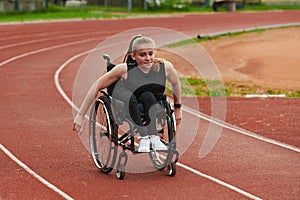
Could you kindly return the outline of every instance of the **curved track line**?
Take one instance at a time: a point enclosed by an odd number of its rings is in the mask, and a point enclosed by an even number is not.
[[[3,152],[10,158],[27,172],[33,176],[42,183],[60,195],[66,199],[71,200],[73,200],[73,198],[68,195],[60,190],[55,186],[36,173],[21,161],[9,151],[0,143],[0,147]],[[14,61],[20,58],[22,58],[31,55],[51,50],[62,47],[78,44],[95,40],[98,40],[96,39],[89,39],[85,40],[79,41],[63,44],[64,45],[59,45],[51,46],[46,48],[40,49],[26,53],[15,56],[1,63],[0,62],[0,67],[6,64]]]
[[[36,36],[46,36],[51,35],[55,33],[55,34],[60,33],[67,33],[67,31],[56,31],[58,32],[45,33],[41,33],[29,34],[15,35],[2,38],[0,38],[0,41],[5,40],[17,39],[22,38],[26,38],[31,37],[29,38]],[[0,26],[5,24],[0,23]]]
[[[261,200],[261,198],[260,198],[242,190],[238,188],[220,180],[208,175],[198,171],[192,168],[187,166],[180,163],[177,163],[177,165],[195,174],[203,177],[217,183],[234,191],[252,199],[259,200]]]
[[[254,133],[249,131],[233,125],[217,119],[200,112],[186,106],[183,106],[183,109],[187,112],[195,116],[205,120],[213,123],[227,129],[241,134],[247,136],[272,144],[280,147],[294,151],[300,153],[300,148],[274,140]]]
[[[178,162],[177,165],[195,174],[205,178],[214,182],[220,185],[228,188],[234,191],[252,199],[260,200],[262,198],[260,198],[249,193],[240,189],[240,188],[234,186],[222,181],[218,179],[203,173],[193,168]],[[69,63],[83,55],[88,53],[91,51],[86,51],[72,57],[62,64],[55,73],[54,78],[55,85],[57,89],[60,94],[72,108],[78,110],[78,108],[66,94],[62,88],[59,82],[59,75],[60,73]]]
[[[21,161],[15,156],[7,149],[1,144],[0,145],[0,149],[10,158],[27,172],[37,179],[39,181],[49,188],[57,193],[64,198],[68,200],[73,200],[73,198],[52,184],[42,177],[36,173],[25,164]]]
[[[200,36],[206,37],[210,37],[226,35],[232,33],[230,34],[239,33],[248,32],[257,30],[268,29],[286,28],[287,27],[295,27],[300,26],[300,23],[285,23],[287,24],[283,24],[265,25],[259,26],[247,28],[242,29],[238,29],[230,31],[222,31],[209,34],[204,34]]]
[[[11,48],[23,45],[26,45],[39,42],[52,41],[54,39],[56,40],[61,39],[77,37],[84,36],[89,36],[95,34],[100,34],[105,32],[103,31],[97,31],[99,32],[86,33],[82,33],[71,35],[66,35],[57,37],[57,36],[50,38],[49,37],[47,38],[32,40],[22,42],[11,44],[0,46],[0,50],[3,49],[7,48]]]
[[[47,51],[59,48],[73,45],[83,43],[98,40],[100,39],[85,39],[87,40],[82,40],[74,42],[67,43],[60,45],[56,45],[40,49],[36,50],[26,53],[15,56],[8,59],[0,63],[0,67],[2,67],[4,65],[14,61],[21,58],[31,55]]]

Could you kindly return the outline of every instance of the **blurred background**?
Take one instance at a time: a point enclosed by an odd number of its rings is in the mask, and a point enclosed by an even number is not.
[[[96,7],[103,11],[111,11],[127,12],[148,11],[146,12],[155,11],[193,11],[193,9],[209,8],[216,12],[219,11],[229,11],[233,12],[239,9],[244,9],[247,5],[274,6],[295,6],[299,7],[300,3],[300,0],[0,0],[0,13],[23,12],[32,12],[42,10],[48,10],[49,6],[72,7],[78,7],[85,10],[87,6],[95,8]]]

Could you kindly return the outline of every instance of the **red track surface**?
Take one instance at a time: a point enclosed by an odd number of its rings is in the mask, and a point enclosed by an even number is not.
[[[179,15],[170,17],[114,20],[102,20],[1,25],[0,70],[0,82],[1,88],[0,111],[1,125],[0,136],[1,144],[30,168],[65,193],[76,199],[118,199],[122,198],[139,199],[246,199],[246,196],[189,171],[178,166],[176,175],[173,179],[158,171],[142,174],[128,174],[124,181],[116,180],[114,173],[107,175],[98,172],[94,166],[89,154],[83,146],[78,136],[71,130],[72,120],[71,108],[59,94],[53,82],[54,74],[61,64],[74,55],[93,48],[107,37],[127,29],[152,26],[170,28],[194,36],[200,34],[247,28],[258,26],[300,22],[300,11],[288,11],[286,12],[237,13]],[[257,197],[265,199],[299,199],[300,193],[300,159],[299,152],[275,145],[237,133],[233,130],[223,129],[221,137],[212,152],[203,159],[198,159],[199,143],[209,123],[201,120],[202,127],[190,148],[180,159],[180,163],[230,184]],[[294,146],[299,146],[299,100],[275,100],[278,104],[271,110],[264,110],[265,115],[256,115],[262,106],[275,102],[271,100],[256,100],[228,99],[228,121],[237,125],[243,125],[242,121],[250,118],[254,120],[275,121],[274,126],[280,128],[274,116],[290,105],[295,109],[286,115],[286,121],[294,126],[283,125],[288,133],[293,132],[291,138],[274,136],[268,128],[263,125],[257,132],[257,126],[250,123],[243,127],[255,133],[260,132],[266,136]],[[62,198],[57,192],[47,187],[27,172],[1,151],[0,156],[0,199],[57,199]],[[67,95],[71,98],[73,82],[78,68],[84,58],[80,58],[71,63],[60,75],[60,82]],[[209,103],[204,99],[200,100],[202,111],[209,113]],[[50,49],[45,48],[77,41],[82,43]],[[247,108],[240,106],[245,102],[254,105],[250,117]],[[28,56],[16,57],[31,52]],[[32,53],[42,48],[43,51]],[[283,103],[284,107],[278,107]],[[87,39],[95,40],[83,41]]]

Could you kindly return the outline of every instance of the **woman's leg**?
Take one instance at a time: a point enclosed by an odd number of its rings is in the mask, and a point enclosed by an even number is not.
[[[139,102],[141,102],[143,103],[146,116],[146,119],[150,121],[147,122],[148,124],[149,129],[148,127],[150,138],[150,142],[152,145],[152,149],[156,151],[157,150],[162,150],[166,151],[168,149],[166,145],[165,144],[161,142],[160,137],[155,134],[157,134],[156,125],[156,120],[158,112],[161,112],[163,108],[158,102],[153,93],[147,91],[147,92],[142,93],[138,98]]]
[[[148,131],[146,127],[145,128],[142,119],[141,114],[138,108],[138,103],[139,103],[135,95],[129,90],[125,88],[122,88],[122,90],[119,90],[112,96],[124,102],[125,106],[124,111],[126,115],[126,116],[130,116],[132,120],[135,124],[141,137],[144,137],[148,135]]]
[[[157,134],[156,125],[156,116],[159,111],[161,111],[162,107],[158,102],[156,98],[152,92],[148,91],[145,92],[144,92],[138,97],[138,101],[142,103],[144,106],[144,108],[146,116],[146,120],[147,124],[149,127],[149,134],[154,135],[152,134]]]

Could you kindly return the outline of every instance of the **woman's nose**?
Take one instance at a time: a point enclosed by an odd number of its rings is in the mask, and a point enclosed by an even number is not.
[[[146,60],[150,60],[150,57],[152,57],[148,54],[146,54]]]

